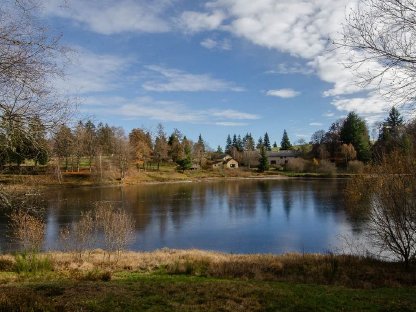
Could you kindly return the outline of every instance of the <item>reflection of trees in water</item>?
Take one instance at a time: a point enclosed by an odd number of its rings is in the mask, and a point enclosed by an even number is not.
[[[297,209],[307,209],[310,202],[309,194],[310,192],[310,187],[309,183],[301,180],[284,180],[279,184],[280,188],[280,192],[282,195],[282,201],[283,209],[285,213],[287,219],[289,220],[291,212],[295,206]]]
[[[57,189],[45,194],[48,204],[47,212],[51,218],[58,226],[49,227],[56,237],[63,226],[79,220],[81,211],[92,209],[92,203],[100,200],[116,202],[133,215],[138,235],[149,229],[159,230],[160,236],[163,240],[169,226],[173,226],[177,229],[182,227],[187,220],[197,217],[202,220],[208,208],[213,209],[224,209],[234,218],[255,216],[257,207],[264,210],[267,216],[271,215],[274,204],[279,205],[279,209],[283,209],[288,219],[294,209],[311,209],[310,205],[314,206],[318,216],[325,218],[330,214],[335,217],[342,218],[341,222],[345,222],[345,213],[352,224],[353,233],[359,233],[365,222],[363,216],[358,216],[345,209],[345,204],[342,196],[345,183],[341,181],[327,180],[282,180],[280,181],[228,181],[204,183],[146,185],[123,187],[80,188],[74,189]],[[3,249],[7,242],[7,219],[4,215],[0,215],[0,243]]]
[[[252,182],[243,182],[239,181],[239,182],[228,183],[225,185],[226,189],[227,202],[229,211],[232,214],[250,216],[254,216],[256,211],[256,194],[257,196],[256,188],[253,188]]]
[[[286,218],[289,219],[292,208],[293,203],[292,196],[293,189],[291,181],[283,181],[282,186],[281,185],[282,192],[283,208],[285,212]]]
[[[258,189],[260,193],[260,197],[262,205],[262,208],[266,210],[268,216],[270,215],[272,207],[272,193],[270,185],[270,181],[259,181],[258,185]]]
[[[361,234],[366,224],[366,219],[364,214],[354,214],[352,209],[348,209],[345,191],[347,181],[338,179],[330,179],[326,180],[318,181],[312,185],[314,190],[313,194],[315,203],[315,209],[319,216],[326,219],[329,215],[328,212],[332,212],[335,217],[342,221],[346,215],[348,220],[351,224],[353,234]]]
[[[136,204],[132,209],[136,220],[136,229],[140,232],[144,231],[152,224],[158,224],[160,233],[162,237],[164,236],[170,220],[175,228],[180,228],[184,221],[192,216],[194,212],[199,212],[202,216],[206,205],[206,197],[203,185],[197,184],[170,184],[164,185],[137,187],[129,187],[126,191],[126,201]]]
[[[315,204],[315,209],[317,213],[321,216],[327,217],[329,212],[336,212],[345,211],[345,206],[344,201],[342,195],[345,188],[345,181],[334,179],[323,179],[313,183],[314,192],[313,192]]]

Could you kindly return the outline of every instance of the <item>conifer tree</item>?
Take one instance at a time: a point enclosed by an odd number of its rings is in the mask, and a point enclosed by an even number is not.
[[[269,165],[268,156],[267,158],[266,150],[265,146],[262,145],[260,149],[260,156],[258,170],[259,172],[263,172],[268,170],[269,169]]]
[[[264,134],[264,138],[263,143],[267,151],[271,151],[271,146],[269,136],[267,132]]]
[[[261,149],[261,148],[263,145],[263,140],[261,136],[258,140],[256,147],[257,149]]]
[[[231,137],[229,133],[226,140],[225,151],[225,153],[229,153],[227,154],[231,153],[232,143]]]
[[[291,144],[287,133],[286,130],[284,130],[281,142],[281,150],[289,150],[292,146]]]
[[[363,161],[369,161],[371,156],[369,136],[367,127],[365,121],[358,116],[355,112],[350,112],[348,115],[341,128],[340,134],[340,138],[343,143],[348,144],[352,144],[357,152],[357,159]]]

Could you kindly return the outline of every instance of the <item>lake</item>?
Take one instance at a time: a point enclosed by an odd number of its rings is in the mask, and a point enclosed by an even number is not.
[[[44,245],[45,249],[56,249],[58,245],[57,238],[62,227],[78,220],[81,212],[92,208],[92,203],[100,200],[111,201],[127,210],[135,219],[136,240],[129,248],[133,250],[152,250],[165,247],[185,249],[192,248],[238,253],[324,252],[344,247],[343,237],[358,240],[362,238],[365,224],[356,220],[349,215],[345,207],[343,191],[347,181],[343,179],[305,179],[297,178],[280,180],[248,180],[177,183],[115,187],[55,188],[45,191],[45,219],[47,223],[47,233]],[[7,216],[0,215],[1,250],[11,250],[11,245],[7,225]]]

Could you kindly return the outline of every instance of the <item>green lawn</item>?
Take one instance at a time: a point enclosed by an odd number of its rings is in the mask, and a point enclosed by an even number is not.
[[[113,274],[111,281],[91,280],[82,279],[78,280],[54,277],[23,278],[19,281],[15,281],[0,285],[0,311],[416,311],[416,287],[354,289],[337,286],[329,286],[233,279],[218,279],[183,275],[149,274],[125,272]]]

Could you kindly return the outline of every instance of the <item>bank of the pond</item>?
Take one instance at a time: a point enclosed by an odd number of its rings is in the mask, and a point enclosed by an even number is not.
[[[274,180],[296,178],[330,179],[337,178],[348,178],[353,175],[341,173],[333,175],[318,173],[299,173],[293,172],[271,171],[260,173],[254,171],[234,170],[224,170],[222,171],[191,171],[182,173],[174,171],[147,171],[137,172],[122,179],[110,178],[104,178],[102,179],[87,172],[77,172],[63,173],[60,181],[53,176],[49,175],[18,175],[0,174],[0,184],[4,187],[13,187],[17,188],[34,187],[38,188],[47,187],[67,187],[90,186],[136,185],[147,184],[180,183],[202,182],[236,180]]]
[[[147,252],[126,252],[119,256],[113,254],[108,260],[108,255],[99,250],[80,254],[55,252],[37,255],[31,267],[27,262],[25,267],[21,262],[30,261],[27,255],[22,261],[22,256],[0,255],[0,311],[107,311],[111,310],[136,311],[146,310],[159,311],[300,311],[381,311],[416,311],[415,267],[405,270],[401,264],[378,261],[373,259],[342,255],[297,254],[275,255],[237,255],[197,250],[166,250]]]

